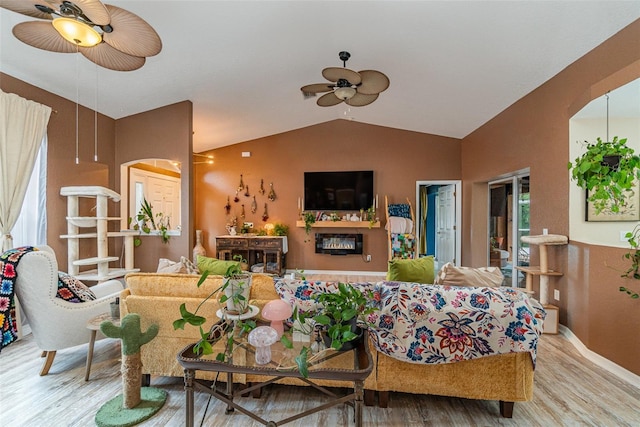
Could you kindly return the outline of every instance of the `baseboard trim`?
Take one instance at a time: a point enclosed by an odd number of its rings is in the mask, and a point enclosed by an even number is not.
[[[587,348],[575,334],[567,327],[560,324],[559,329],[560,334],[564,336],[578,351],[582,356],[626,382],[639,389],[640,389],[640,376],[639,376],[617,364]]]

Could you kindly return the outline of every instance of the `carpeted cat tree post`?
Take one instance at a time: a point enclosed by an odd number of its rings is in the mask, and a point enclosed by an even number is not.
[[[96,424],[100,427],[123,427],[132,426],[151,417],[163,406],[167,395],[164,390],[150,387],[141,387],[142,365],[140,351],[140,347],[155,338],[158,332],[158,325],[153,324],[143,333],[140,326],[140,316],[132,312],[123,318],[120,327],[107,320],[100,325],[100,330],[108,337],[122,339],[122,362],[121,367],[123,390],[123,394],[112,399],[100,408],[95,418]]]

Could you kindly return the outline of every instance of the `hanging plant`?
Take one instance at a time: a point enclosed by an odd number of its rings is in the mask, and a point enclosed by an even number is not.
[[[631,262],[630,266],[620,277],[632,279],[640,280],[640,225],[636,225],[632,232],[626,233],[625,237],[630,245],[630,249],[627,253],[623,255],[623,258]],[[619,291],[624,292],[629,295],[632,299],[636,299],[640,298],[640,294],[624,286],[620,286]]]
[[[586,152],[568,164],[568,168],[571,172],[571,177],[579,187],[587,190],[587,199],[594,207],[596,214],[606,211],[617,213],[623,209],[629,207],[629,196],[633,194],[637,179],[640,179],[640,156],[636,155],[633,149],[626,145],[627,138],[618,139],[616,135],[611,142],[605,142],[598,138],[595,143],[586,143]],[[614,156],[613,160],[610,156]]]

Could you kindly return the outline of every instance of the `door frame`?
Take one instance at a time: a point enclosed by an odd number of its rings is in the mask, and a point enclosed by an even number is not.
[[[511,287],[518,287],[518,273],[515,274],[518,256],[518,253],[521,243],[518,239],[518,225],[519,221],[518,212],[519,195],[520,191],[518,184],[518,180],[524,177],[530,177],[530,168],[525,168],[520,170],[497,177],[487,182],[487,242],[486,246],[488,249],[490,245],[489,236],[491,216],[490,214],[491,204],[491,185],[496,184],[502,184],[511,183],[514,197],[512,197],[511,206],[512,212],[516,216],[512,222],[510,231],[511,235],[516,237],[513,241],[512,260],[512,274]],[[487,256],[486,265],[490,265],[490,253],[487,248]]]
[[[462,225],[462,180],[421,180],[416,182],[416,193],[415,197],[416,213],[416,241],[419,242],[421,238],[421,229],[418,225],[418,219],[421,218],[420,193],[420,186],[445,185],[455,185],[455,247],[455,264],[459,266],[461,261]]]

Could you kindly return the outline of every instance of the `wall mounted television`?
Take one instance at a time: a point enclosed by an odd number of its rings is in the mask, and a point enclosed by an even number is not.
[[[353,211],[366,210],[372,206],[374,201],[373,180],[373,171],[346,171],[324,172],[304,172],[304,210],[309,211]]]

